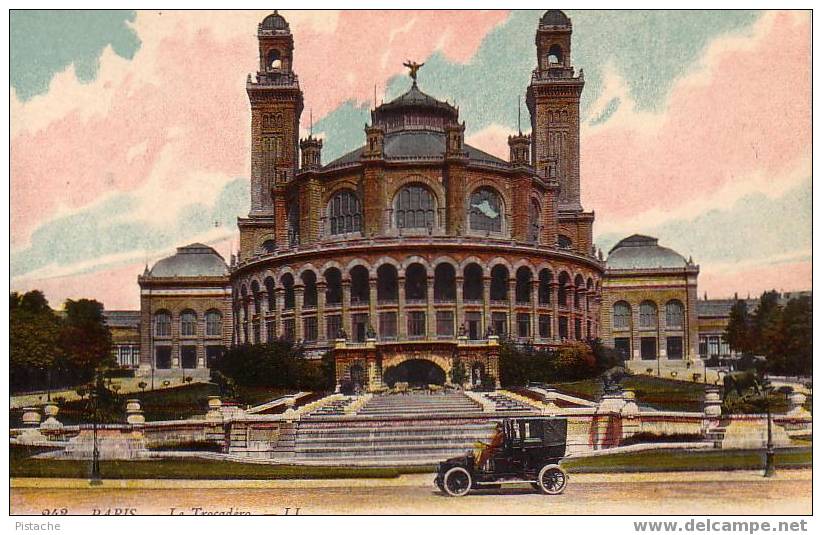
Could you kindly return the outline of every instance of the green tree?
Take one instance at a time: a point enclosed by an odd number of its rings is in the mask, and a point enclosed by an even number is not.
[[[10,386],[15,391],[22,391],[47,388],[52,373],[55,385],[60,382],[55,373],[55,367],[62,355],[60,344],[61,327],[59,319],[49,307],[45,298],[41,292],[34,290],[22,295],[15,292],[10,295]]]
[[[64,353],[67,369],[74,373],[77,379],[87,381],[94,377],[97,370],[102,370],[115,366],[115,361],[111,351],[112,343],[110,330],[104,321],[103,312],[103,304],[95,300],[81,299],[76,301],[69,299],[64,303],[65,313],[61,336],[61,343]]]
[[[728,344],[731,350],[745,354],[751,353],[753,349],[751,318],[749,316],[747,308],[747,304],[744,300],[738,299],[734,304],[730,312],[729,321],[723,336],[724,339]]]
[[[812,303],[809,296],[802,297],[790,300],[782,310],[779,328],[779,345],[772,348],[769,353],[768,368],[771,373],[791,375],[811,375],[812,371]]]
[[[753,314],[751,325],[751,335],[752,351],[760,355],[769,356],[780,343],[781,309],[778,302],[779,294],[775,291],[769,291],[762,294],[758,305]]]

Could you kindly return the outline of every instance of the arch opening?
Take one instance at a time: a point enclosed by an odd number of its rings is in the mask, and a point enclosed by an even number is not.
[[[446,380],[446,374],[444,370],[432,361],[421,359],[410,359],[399,364],[388,368],[384,373],[383,382],[392,388],[399,382],[406,383],[410,386],[415,387],[423,386],[431,384],[444,385]]]

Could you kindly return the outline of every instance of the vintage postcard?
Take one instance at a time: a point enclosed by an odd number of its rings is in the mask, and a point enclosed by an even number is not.
[[[10,245],[9,458],[11,515],[48,515],[20,531],[75,515],[687,515],[693,525],[623,527],[628,531],[722,531],[722,515],[812,515],[811,11],[673,10],[401,10],[283,11],[12,10],[10,14]],[[770,531],[807,531],[806,520],[792,519]]]

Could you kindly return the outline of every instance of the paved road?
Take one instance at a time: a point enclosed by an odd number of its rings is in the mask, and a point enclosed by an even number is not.
[[[648,474],[572,474],[567,491],[561,496],[546,497],[523,488],[477,493],[461,498],[449,498],[440,494],[432,484],[433,474],[410,475],[387,480],[243,481],[106,481],[103,487],[89,488],[86,481],[12,479],[11,508],[12,514],[40,514],[42,510],[66,508],[69,514],[91,514],[97,509],[104,512],[109,508],[133,508],[136,514],[192,513],[198,507],[214,512],[233,510],[258,514],[292,514],[298,507],[301,514],[695,514],[809,514],[811,510],[811,470],[782,470],[774,479],[765,479],[755,472],[715,472]]]

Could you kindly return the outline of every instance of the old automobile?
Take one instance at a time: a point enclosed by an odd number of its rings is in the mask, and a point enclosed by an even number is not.
[[[481,453],[470,452],[466,455],[449,459],[439,464],[435,482],[438,488],[446,494],[453,497],[464,496],[473,489],[499,488],[502,484],[530,484],[536,490],[548,495],[561,494],[567,485],[568,476],[558,463],[565,456],[567,429],[567,420],[563,418],[537,417],[507,418],[498,422],[495,435],[490,443],[483,443]]]

